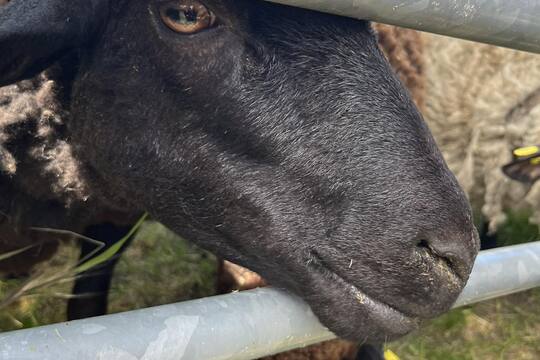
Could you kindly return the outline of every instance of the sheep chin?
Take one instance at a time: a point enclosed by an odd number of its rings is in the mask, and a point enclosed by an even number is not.
[[[323,308],[312,304],[312,309],[322,322],[326,324],[332,324],[336,316],[348,316],[349,320],[346,327],[330,329],[343,339],[373,343],[384,342],[399,338],[417,329],[423,319],[404,312],[399,309],[369,295],[364,291],[347,281],[320,262],[312,261],[309,265],[310,270],[314,273],[318,282],[317,287],[327,290],[314,296],[308,296],[308,303],[334,302],[332,308],[340,310],[329,313],[319,310]],[[336,292],[342,295],[336,297]]]

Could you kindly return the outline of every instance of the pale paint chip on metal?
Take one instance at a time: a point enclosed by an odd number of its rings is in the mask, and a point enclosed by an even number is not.
[[[174,360],[181,359],[185,352],[191,338],[199,323],[199,316],[188,316],[178,315],[165,320],[165,324],[166,328],[160,332],[157,339],[149,344],[145,353],[140,360],[150,360],[154,359],[167,360]]]

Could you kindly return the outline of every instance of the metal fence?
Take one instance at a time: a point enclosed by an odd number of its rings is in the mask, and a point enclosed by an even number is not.
[[[105,360],[208,360],[228,359],[247,360],[331,339],[335,336],[321,325],[306,304],[298,298],[274,289],[263,288],[255,290],[214,297],[111,315],[0,334],[0,359],[13,360],[100,359]],[[540,286],[540,242],[485,251],[479,255],[468,283],[455,306],[460,306]]]
[[[540,0],[381,0],[269,0],[269,1],[356,18],[369,20],[459,38],[522,50],[540,54]]]
[[[307,305],[298,298],[270,288],[244,292],[117,314],[0,334],[0,358],[13,360],[100,359],[114,360],[223,359],[251,359],[331,339],[335,336],[320,324]],[[285,4],[407,27],[430,32],[540,53],[540,0],[400,0],[269,0]],[[455,306],[461,306],[540,286],[540,242],[486,251],[479,255],[468,283]]]

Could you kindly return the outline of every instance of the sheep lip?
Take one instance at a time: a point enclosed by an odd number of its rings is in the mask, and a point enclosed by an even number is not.
[[[409,315],[399,310],[394,307],[372,297],[367,294],[348,282],[339,275],[323,264],[319,263],[313,259],[310,265],[311,269],[325,279],[326,282],[331,282],[343,289],[343,298],[346,302],[339,312],[328,318],[326,314],[322,320],[331,321],[337,315],[349,319],[349,327],[332,329],[336,334],[350,340],[359,341],[370,341],[376,343],[389,341],[403,336],[418,328],[422,319],[418,317]]]
[[[330,277],[330,280],[342,284],[344,288],[348,289],[352,296],[357,300],[359,305],[365,307],[371,313],[386,314],[395,319],[399,319],[402,323],[409,322],[413,322],[415,323],[420,319],[416,316],[408,314],[380,300],[374,298],[368,295],[357,287],[346,280],[324,263],[324,262],[318,254],[312,253],[313,257],[310,262],[310,266],[326,277]]]

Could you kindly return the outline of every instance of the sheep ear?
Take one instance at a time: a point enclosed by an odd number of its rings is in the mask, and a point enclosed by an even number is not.
[[[65,52],[89,41],[95,34],[97,29],[104,23],[106,19],[109,0],[12,0],[8,1],[0,0],[6,5],[0,6],[0,86],[6,85],[22,79],[32,77],[49,66]]]
[[[528,184],[532,184],[537,181],[540,177],[540,157],[533,157],[531,158],[516,160],[513,162],[504,166],[502,169],[505,175],[514,180],[524,183]]]

